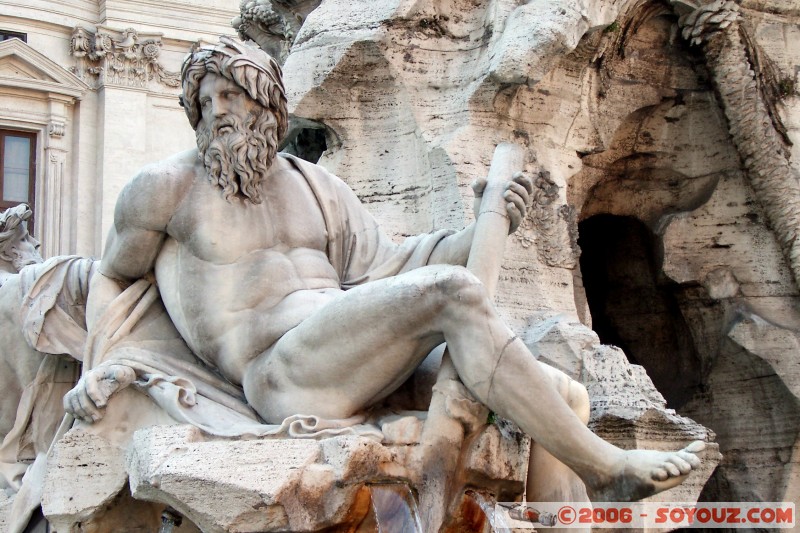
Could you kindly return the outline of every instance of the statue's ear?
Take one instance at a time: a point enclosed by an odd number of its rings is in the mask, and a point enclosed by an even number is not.
[[[0,249],[0,259],[4,260],[5,261],[10,262],[14,261],[12,256],[9,252],[11,251],[12,247],[9,246],[2,249]]]

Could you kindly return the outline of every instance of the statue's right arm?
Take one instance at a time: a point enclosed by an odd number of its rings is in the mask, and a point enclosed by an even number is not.
[[[90,336],[111,302],[132,282],[148,274],[153,268],[156,259],[166,237],[166,226],[174,212],[174,206],[180,191],[171,190],[167,177],[161,177],[150,172],[142,172],[122,190],[115,208],[114,222],[110,230],[99,270],[91,280],[87,305],[87,326]],[[66,411],[84,422],[91,423],[101,419],[108,399],[116,392],[128,386],[136,377],[133,369],[124,365],[111,364],[92,368],[84,368],[84,373],[77,385],[64,397],[64,407]],[[164,197],[171,192],[172,196]]]
[[[109,231],[98,274],[92,278],[87,304],[87,325],[90,331],[110,303],[115,298],[132,282],[147,275],[152,269],[166,237],[166,226],[174,212],[174,193],[168,202],[166,194],[174,191],[169,191],[168,178],[151,169],[146,169],[133,178],[122,190],[115,206],[114,221]]]

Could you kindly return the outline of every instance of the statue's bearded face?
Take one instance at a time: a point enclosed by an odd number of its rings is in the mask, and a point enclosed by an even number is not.
[[[277,123],[273,113],[250,98],[243,89],[232,81],[212,73],[207,73],[202,79],[198,93],[201,115],[196,131],[198,149],[211,181],[222,189],[224,196],[228,199],[239,197],[254,203],[261,203],[261,185],[277,153]]]

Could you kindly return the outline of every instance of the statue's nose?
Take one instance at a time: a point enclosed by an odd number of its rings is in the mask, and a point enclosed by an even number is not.
[[[228,104],[222,99],[214,98],[211,103],[212,109],[212,116],[215,118],[219,118],[225,116],[228,112]]]

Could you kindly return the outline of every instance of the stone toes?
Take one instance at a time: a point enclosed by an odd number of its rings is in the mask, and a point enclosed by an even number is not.
[[[684,451],[682,451],[677,454],[681,459],[689,464],[693,469],[698,468],[701,464],[701,460],[695,454]]]
[[[677,467],[681,475],[685,475],[691,472],[692,468],[691,464],[679,456],[677,455],[670,458],[670,462]]]
[[[668,472],[670,476],[675,477],[677,477],[681,475],[681,473],[677,466],[671,462],[667,462],[664,466],[664,469]]]
[[[691,453],[698,453],[704,450],[706,446],[705,447],[705,442],[697,440],[699,441],[694,441],[682,450]]]
[[[669,478],[669,474],[665,468],[658,468],[653,471],[652,475],[652,479],[656,481],[664,481],[668,479]]]

